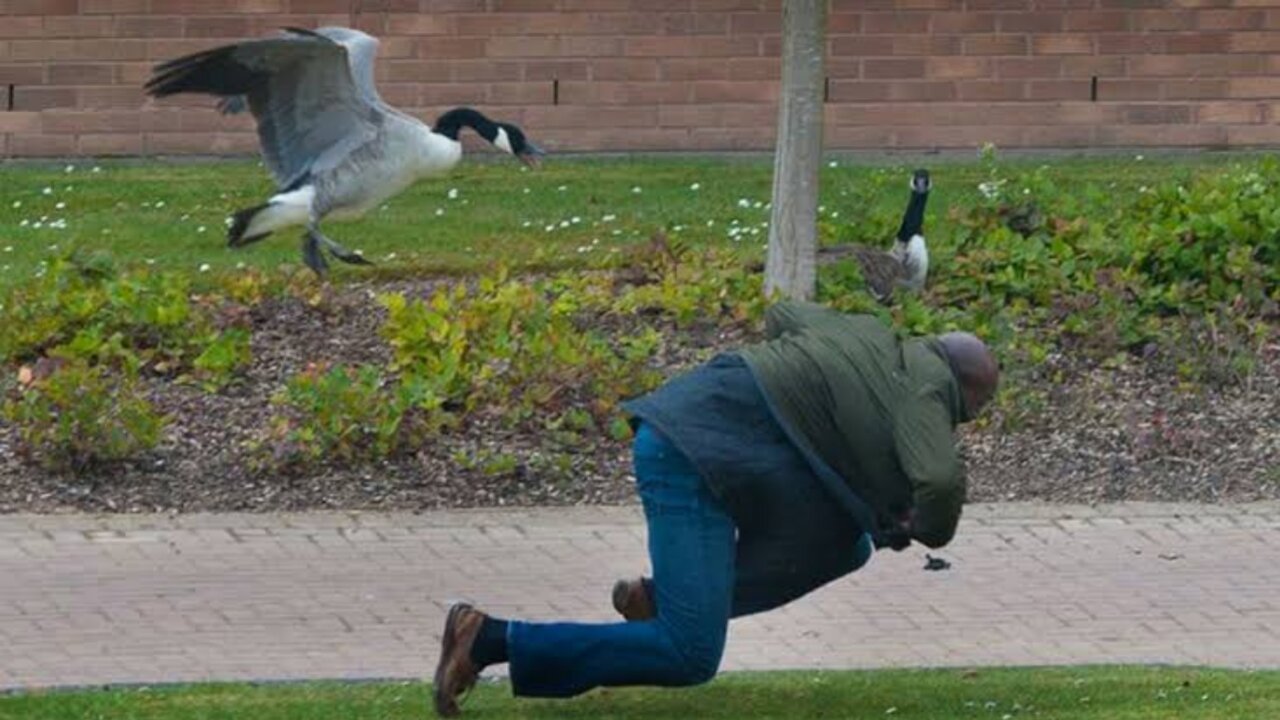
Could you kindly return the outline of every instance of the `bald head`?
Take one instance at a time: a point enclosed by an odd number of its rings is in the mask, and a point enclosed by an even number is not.
[[[971,418],[976,416],[994,395],[999,383],[999,365],[987,346],[974,335],[964,332],[950,332],[937,337],[960,384],[966,407],[966,414]]]

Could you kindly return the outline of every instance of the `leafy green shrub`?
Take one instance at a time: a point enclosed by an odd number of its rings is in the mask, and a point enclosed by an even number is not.
[[[1145,300],[1154,310],[1178,312],[1233,300],[1238,294],[1255,305],[1280,288],[1280,208],[1274,201],[1280,189],[1280,166],[1273,157],[1249,167],[1237,167],[1187,183],[1166,183],[1140,195],[1132,210],[1113,224],[1130,238],[1130,263],[1146,276],[1151,286]]]
[[[319,462],[349,463],[387,458],[409,447],[426,434],[428,427],[420,410],[424,400],[421,384],[412,382],[390,383],[376,366],[328,366],[317,364],[296,375],[272,400],[282,410],[272,421],[267,441],[258,449],[265,452],[267,465],[275,469],[306,466]]]
[[[17,427],[24,454],[53,469],[77,471],[134,457],[156,446],[165,423],[138,388],[136,374],[128,365],[118,371],[101,365],[91,365],[79,358],[59,363],[46,376],[31,378],[25,386],[11,393],[3,408],[3,417]]]
[[[1274,322],[1251,317],[1230,306],[1218,306],[1202,314],[1188,318],[1174,329],[1166,329],[1166,336],[1160,344],[1164,351],[1161,359],[1172,364],[1172,369],[1183,383],[1196,384],[1207,384],[1214,387],[1240,385],[1249,387],[1254,379],[1258,359],[1277,332]]]
[[[296,276],[290,278],[278,273],[268,273],[256,268],[243,268],[234,273],[217,276],[216,281],[217,292],[231,301],[245,306],[254,306],[271,297],[278,296],[291,292],[297,292],[300,284],[303,280],[298,280]]]
[[[428,300],[410,300],[397,293],[379,297],[388,314],[381,332],[393,349],[393,369],[422,385],[421,401],[428,410],[490,413],[516,425],[537,412],[562,413],[583,400],[602,425],[620,399],[655,386],[659,377],[646,365],[661,337],[651,329],[610,342],[604,335],[580,327],[575,318],[578,302],[565,290],[566,282],[521,283],[500,274],[478,280],[473,291],[463,284],[439,290]]]
[[[215,390],[229,382],[237,370],[248,365],[251,359],[249,331],[243,328],[230,328],[215,335],[200,354],[191,361],[197,377],[207,390]]]
[[[553,445],[572,447],[601,438],[623,442],[631,433],[617,408],[621,400],[655,387],[662,377],[650,364],[664,339],[661,333],[632,316],[641,309],[676,319],[689,302],[696,307],[716,306],[713,314],[734,317],[763,312],[757,284],[733,278],[728,260],[707,271],[699,259],[692,258],[685,278],[714,277],[714,289],[681,287],[673,281],[650,300],[636,300],[635,286],[618,284],[606,273],[561,273],[546,278],[512,280],[504,270],[473,282],[442,287],[426,299],[411,299],[398,292],[378,297],[387,314],[380,332],[393,352],[387,372],[375,367],[312,367],[295,377],[274,398],[279,410],[258,450],[263,465],[279,470],[325,462],[365,462],[389,457],[408,450],[437,432],[467,421],[496,421],[511,428],[533,421]],[[509,459],[457,461],[464,467],[500,474],[509,470]],[[676,268],[656,269],[655,287]],[[604,318],[609,333],[587,325]]]
[[[0,306],[0,358],[9,361],[35,360],[47,348],[71,340],[81,328],[91,322],[106,303],[103,276],[100,271],[92,271],[80,262],[81,255],[55,257],[49,265],[27,282],[11,291]]]
[[[453,454],[452,461],[459,468],[479,472],[484,475],[492,477],[509,475],[517,471],[522,463],[521,458],[511,453],[480,448],[471,452],[458,451]]]
[[[999,421],[1017,426],[1032,421],[1045,402],[1031,391],[1044,380],[1037,368],[1056,352],[1102,364],[1125,354],[1170,359],[1184,382],[1217,385],[1249,382],[1253,358],[1275,334],[1276,301],[1280,299],[1280,212],[1271,200],[1280,188],[1280,164],[1271,157],[1185,177],[1172,173],[1149,185],[1120,189],[1113,178],[1067,185],[1049,165],[1023,170],[1006,167],[989,151],[984,155],[985,176],[970,199],[951,206],[944,222],[925,223],[932,261],[927,290],[921,295],[902,294],[892,307],[879,306],[868,294],[854,261],[821,268],[818,299],[844,311],[877,313],[907,335],[959,329],[974,331],[989,341],[1006,366],[1005,390],[997,399]],[[863,209],[855,222],[883,230],[889,218],[886,210]]]
[[[652,313],[670,317],[680,326],[696,322],[747,322],[760,320],[768,303],[763,291],[763,275],[757,272],[748,272],[740,259],[731,254],[709,250],[697,253],[670,242],[659,235],[646,251],[633,256],[634,261],[646,269],[646,276],[641,282],[624,287],[608,304],[611,311],[619,314]]]
[[[248,362],[248,332],[246,327],[223,327],[218,311],[227,304],[215,298],[198,299],[192,290],[190,278],[182,273],[156,273],[145,269],[121,273],[105,253],[71,252],[52,258],[41,273],[28,282],[13,289],[0,305],[0,362],[31,362],[45,356],[71,357],[98,364],[126,364],[158,373],[179,375],[194,370],[202,382],[213,388],[221,385]]]

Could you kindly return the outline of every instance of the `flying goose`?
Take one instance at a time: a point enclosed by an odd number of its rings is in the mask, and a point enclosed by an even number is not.
[[[514,124],[493,121],[472,108],[456,108],[442,114],[431,127],[383,102],[374,84],[374,61],[379,41],[362,31],[330,26],[315,31],[286,27],[282,36],[241,42],[181,57],[158,65],[144,89],[156,99],[180,93],[202,93],[220,96],[219,108],[225,113],[239,112],[247,107],[256,119],[263,159],[277,184],[278,191],[263,204],[235,212],[228,230],[229,245],[236,248],[262,239],[276,231],[303,224],[306,228],[302,248],[304,262],[319,275],[328,270],[321,246],[346,263],[369,264],[363,257],[321,234],[318,223],[328,215],[340,220],[358,217],[422,178],[443,174],[457,164],[463,154],[458,132],[468,126],[493,145],[535,168],[543,152]]]
[[[891,299],[896,288],[901,287],[915,292],[923,287],[927,276],[929,258],[922,230],[926,203],[932,185],[927,170],[919,169],[914,172],[910,183],[911,195],[892,249],[886,251],[855,244],[846,244],[819,249],[819,262],[828,263],[853,255],[859,264],[868,288],[878,301],[885,303]]]

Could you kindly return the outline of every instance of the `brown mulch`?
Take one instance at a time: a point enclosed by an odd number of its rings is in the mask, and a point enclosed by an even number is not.
[[[377,333],[384,313],[373,298],[376,291],[426,295],[438,280],[342,287],[317,307],[296,298],[271,299],[252,309],[253,362],[244,377],[218,394],[160,379],[148,380],[152,402],[171,418],[160,447],[138,461],[88,474],[52,474],[17,457],[15,430],[0,423],[0,512],[98,511],[119,512],[269,511],[319,509],[424,509],[512,505],[605,504],[634,502],[627,444],[605,441],[574,447],[549,447],[544,432],[513,430],[480,420],[443,435],[409,455],[372,465],[329,468],[297,476],[256,471],[247,460],[249,442],[261,437],[274,410],[270,398],[288,379],[312,362],[385,364],[390,354]],[[962,445],[969,464],[970,501],[1037,500],[1092,503],[1123,500],[1240,501],[1280,498],[1280,347],[1270,346],[1249,376],[1219,388],[1184,388],[1158,351],[1113,368],[1056,357],[1039,375],[1046,403],[1031,422],[1017,430],[1000,430],[998,421],[962,431]],[[667,341],[653,361],[668,374],[755,338],[751,328],[705,325],[688,328],[663,327]],[[459,466],[458,458],[488,457],[500,452],[520,459],[513,469],[496,472]],[[539,462],[553,451],[570,466]],[[600,318],[602,326],[620,322],[617,318]]]
[[[1118,367],[1091,367],[1071,372],[1064,382],[1041,381],[1049,402],[1033,427],[1015,432],[980,430],[965,433],[965,450],[970,459],[971,497],[975,500],[1045,500],[1058,502],[1097,503],[1128,500],[1235,502],[1280,499],[1280,343],[1265,347],[1253,371],[1224,383],[1180,383],[1170,361],[1159,354],[1145,360],[1129,359]]]

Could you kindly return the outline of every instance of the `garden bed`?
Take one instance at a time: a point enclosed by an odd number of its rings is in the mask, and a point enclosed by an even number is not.
[[[568,163],[510,199],[495,168],[477,172],[493,181],[429,219],[396,206],[365,223],[399,233],[379,249],[380,262],[395,265],[389,248],[437,234],[469,263],[437,276],[414,264],[359,276],[342,271],[332,285],[280,266],[282,243],[262,263],[273,269],[231,268],[222,251],[198,246],[221,267],[184,268],[158,215],[171,212],[206,229],[242,198],[207,203],[204,173],[231,189],[244,181],[244,169],[186,171],[132,180],[116,169],[57,185],[43,175],[0,212],[0,235],[16,237],[0,307],[0,512],[387,509],[633,502],[627,428],[617,403],[720,351],[759,339],[764,301],[758,269],[768,206],[748,199],[767,186],[768,167],[653,162],[648,166]],[[932,272],[926,292],[878,306],[850,261],[823,268],[818,299],[846,312],[873,312],[904,335],[971,329],[992,343],[1006,370],[1001,392],[985,417],[961,431],[972,501],[1242,501],[1280,498],[1280,217],[1271,200],[1280,189],[1280,164],[1264,157],[1222,166],[1159,167],[1109,161],[1063,171],[1006,167],[992,157],[947,169],[958,199],[927,220]],[[830,203],[819,226],[825,243],[888,237],[901,211],[901,171],[826,169]],[[58,200],[60,192],[89,207],[78,251],[48,245],[22,214]],[[518,273],[476,267],[509,255]],[[115,238],[114,259],[82,238]],[[116,198],[148,198],[136,211]]]
[[[457,507],[634,502],[627,442],[597,435],[569,445],[529,422],[515,429],[480,415],[390,459],[285,472],[254,467],[254,441],[261,441],[276,410],[271,400],[280,387],[314,362],[334,365],[389,362],[393,353],[378,332],[386,313],[373,296],[391,290],[420,298],[438,287],[440,281],[423,280],[385,286],[353,285],[338,290],[319,308],[296,296],[273,297],[252,308],[252,361],[235,380],[218,392],[156,376],[145,380],[145,394],[170,421],[157,447],[136,459],[76,472],[56,472],[22,460],[15,451],[18,438],[12,425],[0,425],[0,512],[77,510],[118,512],[343,509],[413,510]],[[1000,413],[1030,412],[1010,404],[986,425],[961,433],[970,471],[970,501],[1041,500],[1080,503],[1124,500],[1243,501],[1280,498],[1280,350],[1270,344],[1246,379],[1220,386],[1188,386],[1178,378],[1167,347],[1110,366],[1070,356],[1053,356],[1034,376],[1023,379],[1022,395],[1042,398],[1024,427],[1004,427]],[[661,322],[663,340],[651,366],[667,376],[725,349],[758,339],[758,329],[750,322],[695,323],[683,325]],[[626,324],[614,314],[600,314],[583,319],[596,327]]]

